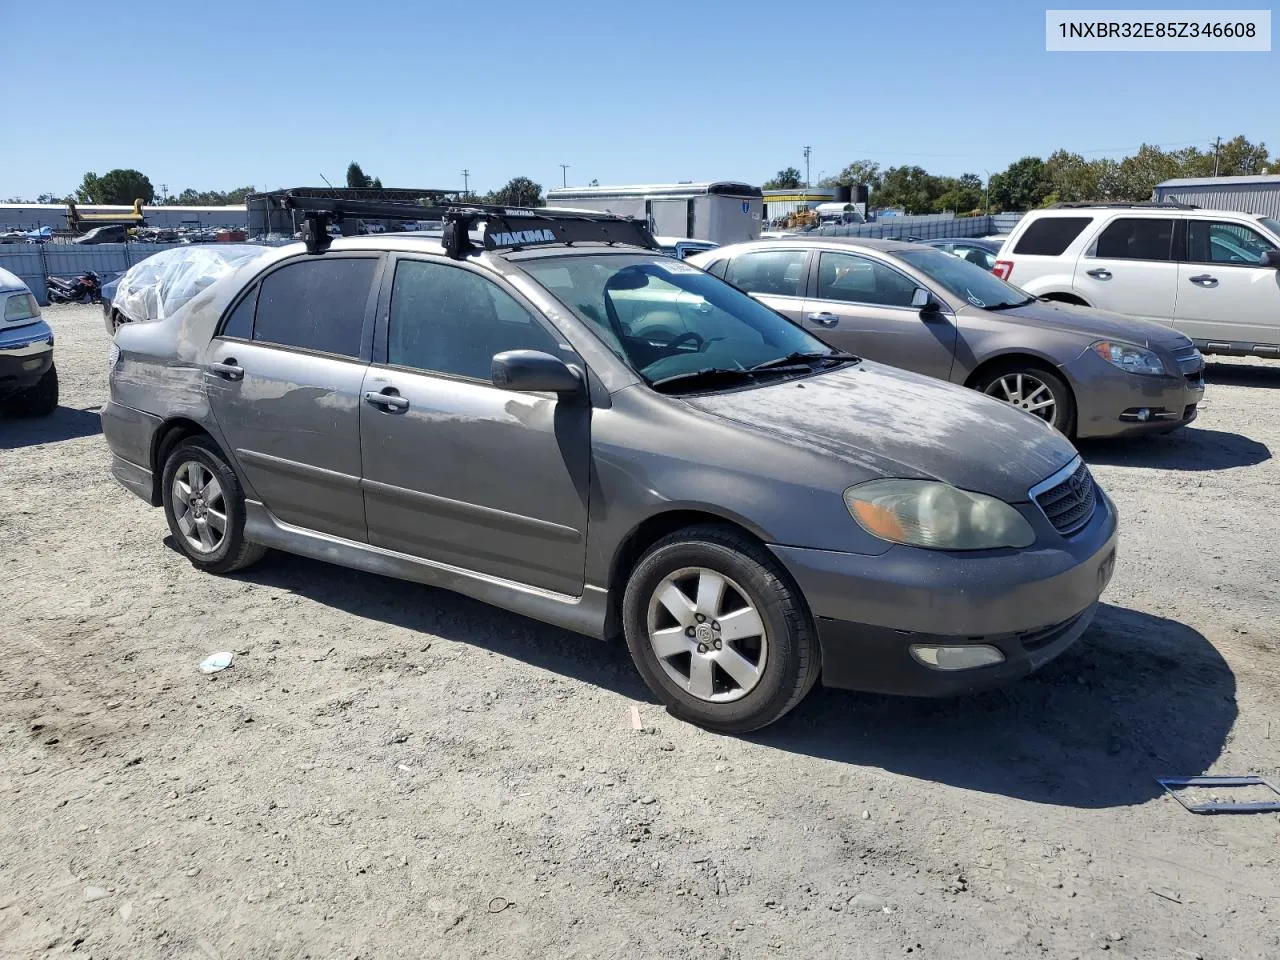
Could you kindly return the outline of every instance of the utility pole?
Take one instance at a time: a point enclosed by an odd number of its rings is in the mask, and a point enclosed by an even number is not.
[[[984,187],[984,215],[989,216],[990,214],[989,191],[991,174],[990,171],[984,169],[984,173],[986,174],[986,179]]]
[[[803,151],[806,167],[806,193],[810,188],[810,165],[811,147],[806,145]]]
[[[469,196],[469,169],[464,169],[460,172],[464,179],[464,197]]]
[[[1215,144],[1214,167],[1214,171],[1213,176],[1216,177],[1219,175],[1219,152],[1221,140],[1220,136],[1216,138]]]
[[[167,189],[167,184],[162,183],[161,186],[162,199],[162,203],[167,203],[168,198]]]
[[[562,163],[558,165],[562,168],[562,187],[567,187],[567,170],[570,165],[568,164]]]

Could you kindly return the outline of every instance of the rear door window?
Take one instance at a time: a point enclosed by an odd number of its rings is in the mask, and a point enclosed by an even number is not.
[[[1097,238],[1094,256],[1099,259],[1119,259],[1157,261],[1167,261],[1172,259],[1172,244],[1175,222],[1171,219],[1141,218],[1119,218],[1108,225]]]
[[[1030,224],[1019,238],[1013,250],[1014,254],[1053,256],[1061,255],[1092,221],[1092,217],[1067,217],[1048,216],[1038,218]]]
[[[269,274],[260,284],[252,340],[355,358],[360,355],[363,331],[373,280],[378,262],[375,258],[340,258],[323,257],[291,263]]]
[[[803,297],[804,266],[807,258],[807,250],[770,250],[745,253],[732,259],[728,265],[724,279],[745,292],[765,295]]]

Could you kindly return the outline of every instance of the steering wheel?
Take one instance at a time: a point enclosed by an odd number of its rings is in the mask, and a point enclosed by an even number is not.
[[[680,334],[666,344],[665,347],[669,349],[675,349],[680,345],[686,342],[696,342],[696,352],[702,352],[706,342],[702,336],[693,331],[687,331]]]

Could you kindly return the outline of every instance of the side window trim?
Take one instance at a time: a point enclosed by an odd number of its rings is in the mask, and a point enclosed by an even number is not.
[[[494,284],[528,314],[530,321],[558,344],[568,344],[573,356],[568,358],[561,349],[561,358],[567,363],[576,364],[586,373],[587,367],[576,347],[516,288],[499,275],[476,269],[464,263],[438,255],[404,252],[386,256],[377,298],[371,366],[421,376],[492,386],[491,381],[454,372],[428,369],[404,364],[392,364],[389,359],[390,312],[396,272],[402,263],[428,263],[447,269],[462,270]]]

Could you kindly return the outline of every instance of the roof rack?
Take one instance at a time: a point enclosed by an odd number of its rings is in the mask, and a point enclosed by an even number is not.
[[[1133,201],[1091,202],[1087,201],[1065,202],[1058,202],[1050,205],[1049,209],[1104,208],[1143,208],[1186,209],[1200,209],[1197,205],[1168,200],[1162,201]]]
[[[484,249],[494,251],[516,251],[529,247],[587,242],[633,245],[648,249],[659,249],[645,222],[606,213],[544,211],[539,209],[480,204],[462,204],[427,206],[412,203],[356,201],[310,197],[287,192],[279,200],[282,208],[302,212],[305,218],[302,234],[308,253],[324,253],[333,241],[328,231],[330,223],[351,218],[406,221],[437,219],[443,221],[443,244],[447,255],[455,259],[462,259],[478,250],[470,235],[473,228],[483,223],[481,239]]]

